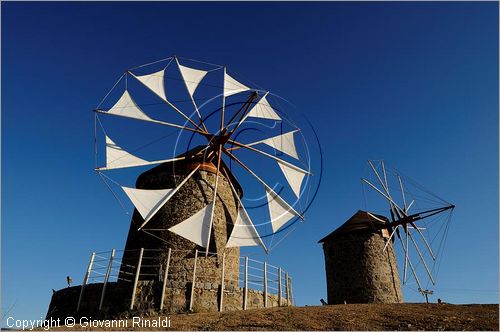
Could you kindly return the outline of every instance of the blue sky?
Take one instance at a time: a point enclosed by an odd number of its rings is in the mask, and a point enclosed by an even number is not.
[[[324,154],[324,174],[318,196],[302,224],[267,259],[286,268],[294,278],[294,294],[299,305],[316,305],[326,294],[323,253],[317,241],[342,223],[363,205],[359,179],[366,172],[366,159],[383,159],[457,206],[435,292],[451,303],[498,303],[498,3],[448,3],[198,3],[3,3],[2,8],[2,309],[17,318],[37,318],[45,316],[52,290],[64,287],[66,274],[81,282],[90,251],[123,248],[129,221],[93,170],[93,115],[91,111],[124,70],[174,54],[224,65],[289,100],[311,121],[319,136]],[[406,301],[422,301],[413,290],[404,288]]]

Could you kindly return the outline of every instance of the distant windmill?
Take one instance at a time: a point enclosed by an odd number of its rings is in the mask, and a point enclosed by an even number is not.
[[[447,233],[452,212],[455,206],[439,197],[407,177],[403,176],[400,172],[387,170],[383,161],[376,162],[368,161],[369,168],[372,174],[372,179],[362,178],[362,182],[382,198],[389,206],[388,222],[383,221],[373,213],[368,212],[372,218],[384,222],[384,226],[389,232],[389,237],[384,248],[385,251],[390,242],[397,239],[404,253],[403,276],[403,284],[407,283],[407,275],[409,269],[418,287],[418,291],[427,298],[426,296],[433,293],[422,285],[422,277],[419,278],[418,267],[423,267],[423,273],[428,282],[435,286],[436,261],[443,247],[443,240]],[[419,258],[411,260],[411,252]],[[401,199],[395,200],[394,192]],[[431,228],[439,230],[431,233]]]
[[[399,274],[393,243],[397,238],[404,252],[403,271],[403,284],[407,284],[407,271],[409,267],[417,285],[418,291],[427,298],[433,292],[427,288],[429,284],[435,285],[435,275],[438,269],[435,264],[442,249],[454,205],[448,203],[408,178],[404,177],[398,172],[388,172],[383,161],[376,163],[368,161],[370,177],[362,178],[362,183],[370,188],[371,193],[375,193],[369,197],[379,200],[364,211],[359,210],[343,224],[331,233],[319,241],[323,246],[327,279],[328,304],[351,303],[399,303],[403,301]],[[420,272],[423,268],[427,283],[424,288]],[[388,202],[389,209],[385,216],[380,207],[385,207]],[[415,252],[418,257],[417,261],[411,259]],[[401,201],[396,201],[394,192]],[[438,230],[433,232],[430,228]]]

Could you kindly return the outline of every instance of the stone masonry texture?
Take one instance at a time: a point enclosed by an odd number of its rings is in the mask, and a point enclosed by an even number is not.
[[[325,259],[327,282],[328,304],[353,303],[401,303],[403,299],[398,271],[392,241],[384,252],[383,248],[386,243],[380,231],[365,231],[347,233],[324,242],[323,246]]]

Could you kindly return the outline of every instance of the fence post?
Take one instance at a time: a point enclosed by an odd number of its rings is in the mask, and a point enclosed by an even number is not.
[[[137,267],[136,272],[132,293],[130,308],[130,310],[132,310],[135,302],[136,290],[140,274],[140,271],[143,257],[144,249],[145,248],[141,248],[140,251]]]
[[[93,264],[95,256],[95,252],[94,251],[91,255],[91,256],[87,270],[82,284],[80,293],[77,305],[77,307],[76,311],[79,311],[82,298],[83,298],[84,289],[89,279]]]
[[[196,278],[196,271],[197,263],[198,251],[196,248],[195,253],[195,255],[193,271],[193,275],[191,291],[190,298],[189,307],[189,311],[192,311],[194,294]],[[208,253],[208,247],[206,250],[207,250]]]
[[[244,305],[243,310],[245,310],[247,309],[248,293],[248,257],[249,256],[245,257],[245,270],[244,289]]]
[[[293,307],[293,299],[292,284],[292,279],[293,278],[289,277],[290,291],[290,303]]]
[[[219,307],[219,311],[222,312],[223,310],[223,303],[224,289],[224,285],[225,261],[225,252],[223,252],[222,263],[221,282],[221,290]]]
[[[167,261],[166,264],[165,271],[163,279],[163,283],[162,290],[160,306],[160,310],[162,310],[164,306],[164,304],[165,290],[168,277],[170,261],[171,257],[171,248],[169,248],[168,251]]]
[[[288,272],[286,272],[285,275],[285,291],[286,295],[287,305],[288,306],[290,305],[290,301],[289,286]]]
[[[282,271],[281,266],[278,271],[279,272],[278,275],[278,306],[281,306],[282,300]]]
[[[264,307],[267,307],[268,300],[267,289],[267,262],[264,262],[264,270],[263,287],[264,303]]]
[[[103,287],[100,302],[99,306],[99,310],[102,310],[103,302],[104,302],[105,294],[107,283],[108,282],[112,266],[114,257],[115,255],[115,249],[112,249],[111,254],[108,265],[105,277],[103,284]]]

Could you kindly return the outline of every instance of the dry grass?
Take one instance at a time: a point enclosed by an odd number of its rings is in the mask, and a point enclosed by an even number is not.
[[[205,313],[170,315],[171,330],[498,330],[499,318],[498,305],[403,304],[350,304],[344,305],[272,308],[222,313]],[[127,330],[133,330],[131,321],[129,321]],[[154,330],[154,328],[147,328],[147,330]],[[155,330],[164,330],[162,327]],[[150,317],[151,321],[156,317]]]

